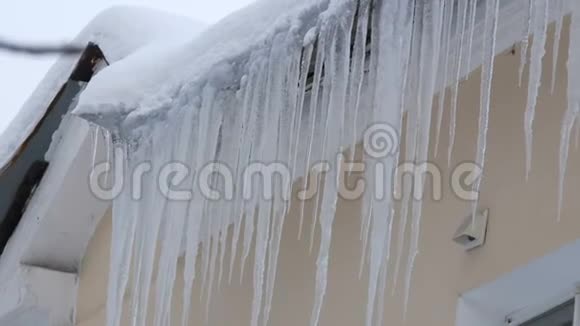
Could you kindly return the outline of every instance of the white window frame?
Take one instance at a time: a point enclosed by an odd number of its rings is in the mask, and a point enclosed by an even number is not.
[[[456,326],[516,326],[576,297],[574,326],[580,326],[580,289],[580,262],[578,258],[580,251],[580,238],[577,242],[564,247],[513,272],[481,287],[462,294],[458,300],[456,316]],[[503,2],[498,23],[498,35],[496,47],[496,55],[510,48],[522,38],[523,33],[522,29],[528,19],[527,0],[512,0]],[[475,39],[473,48],[472,67],[468,67],[468,72],[476,69],[481,63],[481,50],[482,40]],[[556,12],[555,8],[551,8],[548,20],[553,21],[559,18],[560,12]],[[564,13],[569,13],[572,2],[578,0],[564,0]],[[475,33],[476,36],[484,33]]]
[[[535,322],[548,318],[559,309],[566,307],[573,306],[572,313],[572,318],[574,323],[573,326],[576,326],[578,322],[573,320],[575,319],[579,320],[580,313],[579,309],[580,305],[580,299],[578,294],[574,295],[574,296],[563,302],[559,302],[555,304],[546,305],[543,310],[539,312],[534,315],[529,315],[533,312],[529,310],[522,313],[518,312],[513,315],[507,317],[505,322],[509,325],[518,325],[516,326],[526,325],[531,322]]]
[[[580,261],[578,257],[580,253],[580,239],[573,243],[565,246],[514,271],[480,287],[469,291],[461,295],[458,301],[456,317],[456,326],[517,326],[575,297],[575,311],[580,312],[580,292],[578,288],[580,281]],[[574,326],[580,326],[580,313],[576,313]]]

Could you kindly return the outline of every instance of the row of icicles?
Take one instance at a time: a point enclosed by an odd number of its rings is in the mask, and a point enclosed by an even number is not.
[[[428,160],[431,121],[435,118],[437,131],[434,146],[437,153],[447,91],[441,92],[438,103],[432,103],[442,84],[448,86],[451,97],[448,160],[453,156],[459,84],[482,57],[481,101],[476,163],[484,167],[498,24],[502,0],[452,0],[333,0],[343,6],[340,15],[321,16],[316,24],[278,33],[270,39],[266,47],[255,50],[249,58],[238,90],[208,83],[192,103],[171,110],[166,121],[150,126],[137,145],[117,142],[126,155],[122,163],[129,171],[143,161],[153,162],[152,175],[157,175],[165,162],[185,162],[194,172],[211,161],[225,162],[235,170],[235,181],[242,182],[242,169],[251,162],[282,162],[291,167],[292,181],[305,175],[312,163],[329,158],[349,147],[354,148],[364,128],[374,122],[387,123],[399,131],[406,129],[406,146],[397,155],[367,160],[387,167],[381,176],[368,171],[366,177],[370,190],[379,177],[385,181],[387,193],[393,192],[392,173],[401,155],[411,162],[424,162]],[[154,178],[144,178],[144,198],[139,201],[132,200],[129,188],[113,204],[113,228],[107,312],[107,326],[120,326],[123,298],[128,288],[133,289],[128,315],[133,326],[144,326],[147,320],[153,275],[156,266],[154,326],[170,325],[172,318],[180,318],[184,326],[188,323],[194,281],[200,276],[209,309],[213,289],[223,279],[229,226],[233,225],[228,279],[231,283],[240,241],[242,276],[255,238],[253,275],[252,326],[269,325],[283,225],[291,203],[276,195],[270,200],[256,196],[248,201],[237,195],[233,201],[210,201],[197,194],[190,201],[169,201],[157,191]],[[390,274],[397,281],[401,270],[405,269],[405,316],[409,302],[413,269],[419,248],[422,201],[412,200],[412,187],[404,187],[397,246],[391,245],[394,215],[392,196],[377,200],[371,192],[365,193],[361,215],[361,238],[364,244],[360,270],[368,262],[368,295],[366,325],[382,325],[386,282]],[[569,56],[568,107],[562,125],[559,202],[561,208],[571,130],[580,113],[580,2],[561,0],[529,0],[528,22],[523,29],[520,84],[530,51],[527,109],[525,114],[526,174],[531,170],[532,133],[551,11],[556,13],[552,90],[555,84],[564,14],[573,9]],[[325,191],[317,196],[310,238],[313,243],[316,224],[322,229],[317,264],[315,296],[310,325],[318,326],[325,296],[334,217],[336,213],[339,174],[337,166],[320,180]],[[171,316],[178,259],[185,256],[183,316]],[[404,263],[403,247],[409,222],[411,230],[410,248]],[[302,37],[309,31],[317,31],[315,43],[303,44]],[[474,53],[478,33],[482,35],[482,53]],[[302,234],[305,209],[301,203],[300,238]],[[194,175],[189,175],[184,184],[193,184]],[[528,50],[528,35],[536,37]],[[473,187],[479,193],[481,178]],[[424,176],[418,185],[423,190]],[[197,265],[200,252],[202,267]],[[401,126],[406,113],[406,127]],[[107,133],[107,145],[112,137]]]

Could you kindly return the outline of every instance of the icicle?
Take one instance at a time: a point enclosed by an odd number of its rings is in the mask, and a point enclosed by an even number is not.
[[[181,237],[185,220],[185,215],[182,207],[177,208],[170,210],[171,218],[165,219],[165,232],[162,249],[158,265],[157,287],[156,290],[157,298],[155,320],[155,325],[160,326],[169,325],[174,285],[176,277],[177,267],[182,237]]]
[[[218,279],[217,283],[218,289],[221,289],[224,271],[225,269],[225,259],[227,246],[227,242],[229,233],[228,222],[229,224],[230,218],[229,220],[230,215],[223,215],[222,220],[223,229],[220,234],[220,238],[219,265]],[[225,203],[224,206],[228,206]],[[231,252],[231,247],[230,250]]]
[[[292,166],[292,171],[295,171],[297,168],[297,162],[299,143],[299,138],[301,135],[303,126],[308,126],[308,122],[303,124],[303,114],[305,103],[306,89],[306,85],[308,77],[309,68],[310,68],[313,55],[314,45],[310,44],[305,48],[301,68],[301,73],[300,86],[298,104],[299,105],[297,109],[299,113],[298,120],[297,132],[296,134],[294,154]],[[302,236],[304,220],[304,216],[303,211],[300,216],[298,236],[298,240],[301,240]],[[308,177],[308,172],[306,170],[304,177],[305,181]],[[302,206],[304,202],[304,199],[301,199]]]
[[[468,44],[466,70],[465,74],[467,78],[471,70],[471,61],[474,54],[473,51],[473,43],[476,25],[477,9],[479,0],[471,0],[470,11],[469,18],[470,16],[469,29],[469,40]]]
[[[208,246],[204,253],[208,255],[209,259],[204,267],[203,283],[206,287],[207,294],[206,301],[206,315],[209,319],[209,311],[211,303],[216,273],[215,271],[218,258],[218,250],[222,242],[220,238],[220,232],[224,231],[219,227],[223,227],[223,206],[221,201],[211,201],[207,200],[204,216],[206,217],[208,229],[208,233],[207,245],[211,240],[211,253]],[[212,114],[218,113],[212,119],[208,136],[211,141],[204,159],[210,162],[218,161],[221,144],[223,141],[224,117],[219,110],[223,110],[226,106],[223,98],[227,98],[227,94],[219,93],[218,100],[214,105],[213,111],[219,111]],[[210,183],[213,187],[217,187],[218,183],[217,175],[213,173]]]
[[[177,263],[181,249],[184,225],[185,225],[188,201],[175,199],[168,203],[168,210],[170,218],[165,218],[165,233],[162,239],[163,243],[159,259],[157,277],[157,286],[156,290],[157,298],[156,304],[155,325],[160,326],[169,325],[173,292],[177,269]],[[191,156],[193,149],[189,145],[193,131],[191,123],[195,114],[193,110],[187,108],[186,112],[177,114],[176,122],[180,127],[178,132],[175,132],[175,138],[173,143],[176,144],[174,150],[171,161],[184,162]],[[185,184],[189,186],[194,181],[191,172],[186,178]]]
[[[354,162],[356,145],[359,136],[357,131],[358,127],[361,103],[361,96],[363,87],[365,70],[364,71],[367,52],[366,47],[367,49],[368,28],[370,11],[370,0],[366,1],[359,1],[359,7],[357,24],[354,44],[349,92],[348,108],[354,110],[353,119],[353,131],[350,156],[350,162]]]
[[[528,17],[527,24],[524,31],[525,34],[522,40],[521,45],[520,59],[519,76],[519,86],[522,87],[523,76],[526,64],[527,64],[527,60],[529,43],[529,39],[532,32],[532,23],[534,8],[534,0],[529,0],[528,5]]]
[[[434,154],[436,158],[438,156],[442,122],[445,108],[445,104],[447,90],[450,56],[451,52],[452,30],[453,17],[455,13],[454,8],[454,0],[446,1],[445,2],[444,27],[442,36],[444,44],[444,57],[443,59],[444,63],[442,69],[443,78],[439,93],[439,99],[437,111],[436,140],[435,138]]]
[[[571,106],[565,113],[562,123],[561,132],[560,155],[559,172],[558,195],[558,203],[557,218],[559,223],[561,220],[564,194],[565,180],[567,169],[567,164],[569,156],[569,147],[571,134],[574,122],[577,118],[580,111],[580,105],[574,103],[570,103],[569,106]]]
[[[308,177],[310,173],[310,167],[314,142],[315,133],[317,122],[320,92],[322,88],[322,76],[325,59],[325,53],[324,49],[326,40],[323,36],[319,34],[317,46],[317,50],[313,83],[310,99],[310,110],[308,120],[310,123],[310,128],[308,142],[305,173],[302,189],[307,189],[308,181]],[[301,200],[301,204],[300,223],[303,223],[305,211],[305,200]],[[313,214],[313,219],[315,218],[316,214]],[[317,209],[315,206],[315,212]]]
[[[318,189],[314,201],[314,205],[311,224],[309,242],[309,253],[312,254],[314,246],[314,241],[316,233],[316,229],[318,224],[318,217],[319,219],[321,209],[322,191]],[[315,184],[319,186],[322,182],[322,173],[324,172],[318,171],[315,177],[316,179]]]
[[[326,113],[325,129],[323,140],[322,158],[325,159],[333,154],[342,152],[342,139],[344,122],[345,98],[348,86],[348,61],[350,57],[350,47],[343,42],[350,43],[348,34],[351,33],[351,24],[339,24],[338,29],[332,20],[327,27],[329,40],[324,49],[328,55],[329,60],[325,70],[325,79],[322,110]],[[338,154],[336,163],[324,178],[324,189],[320,206],[320,245],[316,265],[316,279],[314,303],[310,325],[315,326],[319,324],[322,306],[326,292],[332,231],[338,198],[340,172],[343,156]],[[353,10],[349,13],[354,15],[354,8],[346,8]]]
[[[243,167],[248,162],[250,147],[248,119],[252,111],[250,106],[256,83],[257,72],[253,70],[249,73],[248,81],[243,86],[242,111],[240,119],[241,135],[238,145],[239,149],[237,153],[235,177],[237,188],[237,193],[232,208],[232,215],[234,219],[234,229],[231,246],[228,283],[231,284],[234,268],[234,264],[238,251],[242,223],[244,219],[244,207],[243,184]]]
[[[410,18],[406,1],[402,0],[397,3],[393,2],[381,2],[375,10],[373,22],[372,42],[373,50],[377,53],[371,69],[377,71],[373,77],[375,92],[374,90],[373,104],[375,121],[384,123],[398,132],[402,129],[402,109],[402,95],[406,80],[405,64],[408,51],[400,38],[412,37],[403,33],[413,31],[408,26],[414,20]],[[367,298],[366,326],[372,325],[376,302],[382,302],[384,296],[384,285],[386,285],[386,262],[390,248],[393,213],[392,195],[394,187],[394,174],[398,161],[398,155],[387,154],[378,156],[368,153],[376,169],[374,179],[368,180],[370,188],[378,192],[372,207],[370,238],[369,278]],[[439,58],[435,52],[432,58],[435,77]],[[435,78],[433,78],[431,92],[433,96],[435,85]],[[378,320],[382,319],[382,309],[378,309]],[[440,40],[441,34],[441,23],[437,34]],[[441,1],[439,9],[443,12],[443,5]]]
[[[385,241],[386,239],[385,250],[386,256],[380,271],[379,282],[379,290],[377,304],[378,309],[377,314],[377,321],[376,325],[383,325],[384,316],[385,300],[385,292],[387,284],[388,275],[388,271],[390,263],[391,255],[391,251],[392,231],[393,227],[395,210],[393,209],[391,212],[391,217],[389,222],[387,235]]]
[[[256,80],[256,86],[253,90],[251,101],[250,111],[248,115],[248,129],[247,140],[245,150],[242,154],[242,159],[245,164],[256,159],[254,156],[257,151],[252,144],[260,137],[260,130],[258,127],[259,117],[261,117],[262,103],[264,96],[264,90],[267,86],[268,66],[259,60],[255,69],[257,75]],[[243,249],[241,265],[240,281],[243,279],[245,270],[246,262],[250,252],[252,240],[254,236],[255,226],[255,222],[258,212],[258,198],[255,196],[247,202],[244,202],[243,211],[245,216],[244,227],[244,232]]]
[[[316,161],[323,161],[327,159],[327,151],[328,147],[327,140],[329,130],[327,124],[331,114],[330,110],[335,108],[330,105],[333,84],[336,73],[335,68],[336,61],[330,62],[331,59],[337,60],[335,51],[336,45],[336,28],[338,27],[331,23],[326,22],[328,25],[324,34],[323,34],[326,39],[325,45],[323,49],[326,53],[327,60],[324,67],[324,77],[322,81],[322,94],[320,100],[319,112],[322,131],[322,138],[320,142],[321,149]],[[313,215],[310,236],[310,243],[309,252],[312,253],[318,220],[321,216],[323,208],[324,192],[319,190],[316,192],[315,211]],[[316,184],[321,185],[324,173],[320,172],[316,175],[317,179]],[[327,176],[325,174],[324,181],[325,185]]]
[[[372,215],[372,196],[366,194],[363,198],[363,205],[362,214],[361,229],[362,251],[359,268],[359,280],[362,279],[362,275],[364,270],[364,266],[367,260],[368,256],[367,252],[368,250],[368,242],[370,227],[370,223]],[[371,174],[369,171],[369,175]]]
[[[461,23],[458,23],[455,33],[456,37],[459,35],[459,44],[457,48],[458,54],[456,64],[455,79],[452,94],[452,107],[450,117],[448,154],[447,161],[450,167],[455,138],[455,134],[457,116],[459,89],[459,85],[461,77],[464,51],[465,31],[467,16],[468,1],[460,1],[458,11],[459,15],[461,18]],[[475,10],[477,0],[473,0],[471,6],[473,13]],[[471,49],[469,49],[468,56],[471,56]],[[470,69],[468,62],[467,69]]]
[[[186,230],[186,242],[184,276],[184,293],[182,322],[182,326],[187,326],[189,319],[193,284],[196,274],[196,265],[199,248],[200,232],[202,225],[205,202],[204,197],[196,191],[197,187],[193,187],[194,191],[193,198],[188,208]],[[202,161],[209,156],[205,153],[212,151],[206,148],[211,146],[203,140],[208,139],[215,139],[217,144],[217,134],[210,133],[211,118],[216,94],[214,89],[209,86],[205,86],[202,92],[202,101],[199,116],[194,123],[194,130],[198,130],[198,133],[191,145],[195,150],[190,161],[193,171],[198,171],[201,166],[206,162]]]
[[[399,223],[398,238],[398,251],[395,265],[393,293],[396,290],[403,256],[403,252],[407,223],[408,225],[409,208],[413,189],[411,185],[402,184],[403,193],[403,197],[401,205],[401,218]],[[412,163],[415,159],[417,144],[418,132],[418,117],[420,104],[417,96],[413,100],[412,106],[407,110],[406,133],[405,160]],[[423,80],[423,65],[419,64],[420,62],[419,54],[422,40],[421,36],[422,30],[421,24],[415,23],[413,29],[413,38],[412,51],[410,54],[412,62],[418,63],[413,68],[411,72],[408,87],[411,89],[419,89],[419,83]],[[417,5],[415,11],[413,20],[417,22],[421,20],[424,14],[424,5]]]
[[[109,277],[107,307],[107,326],[119,326],[122,314],[123,301],[129,277],[131,261],[131,255],[133,251],[133,245],[135,237],[135,228],[137,224],[137,217],[135,213],[135,206],[130,197],[130,192],[124,190],[118,199],[113,202],[113,219]],[[130,165],[127,159],[127,148],[124,143],[122,153],[119,153],[115,153],[115,163],[121,163],[122,167],[121,175],[115,176],[128,178],[124,181],[129,181],[128,175],[125,175],[122,171],[128,171]]]
[[[244,233],[243,250],[241,266],[240,279],[240,283],[244,277],[245,265],[251,248],[251,244],[253,237],[255,227],[255,223],[257,212],[255,208],[250,211],[246,211],[245,215],[244,228]]]
[[[272,227],[270,241],[270,254],[268,258],[268,270],[266,284],[266,293],[263,322],[264,325],[269,325],[269,320],[271,309],[275,284],[280,245],[284,223],[284,219],[288,211],[288,203],[281,204],[282,199],[279,198],[274,200],[272,219]]]
[[[545,53],[545,45],[546,45],[549,9],[548,0],[537,0],[536,4],[535,17],[533,23],[533,29],[534,41],[532,45],[529,78],[527,106],[525,114],[525,121],[524,128],[525,132],[526,154],[526,180],[531,170],[533,131],[533,124],[537,102],[538,95],[542,76],[542,64]]]
[[[415,160],[415,164],[421,164],[427,161],[429,149],[430,128],[432,112],[433,98],[435,87],[437,68],[437,64],[440,54],[440,48],[439,41],[442,29],[443,19],[443,1],[437,1],[425,7],[423,26],[423,35],[424,39],[421,45],[421,62],[420,62],[423,78],[420,78],[418,115],[417,124],[418,124],[417,149]],[[410,297],[411,283],[415,262],[418,252],[420,225],[422,214],[422,201],[412,201],[412,211],[411,238],[407,267],[404,310],[404,315],[406,316]],[[414,191],[422,196],[425,183],[425,174],[421,174],[418,185]]]
[[[284,162],[290,165],[295,155],[292,144],[293,140],[293,134],[292,130],[297,126],[288,126],[287,119],[295,119],[299,90],[298,85],[301,51],[301,43],[294,42],[294,36],[289,34],[290,45],[289,54],[285,55],[283,67],[286,66],[286,72],[283,72],[278,103],[280,114],[278,121],[278,127],[277,162]],[[272,212],[271,232],[269,250],[266,284],[266,292],[263,319],[263,324],[268,326],[270,316],[277,270],[281,239],[286,216],[289,210],[289,205],[291,204],[292,180],[294,180],[294,174],[291,170],[291,177],[288,184],[281,184],[278,190],[279,194],[274,197]]]
[[[551,94],[553,94],[555,90],[558,64],[559,60],[561,37],[563,27],[564,15],[564,5],[563,0],[557,0],[558,7],[559,11],[558,17],[555,28],[553,48],[552,75],[551,86]]]
[[[258,326],[262,303],[265,265],[267,253],[267,245],[269,237],[270,217],[272,206],[270,201],[262,201],[259,208],[256,240],[254,274],[253,273],[254,292],[252,304],[252,313],[251,326]]]
[[[268,138],[279,136],[280,128],[280,120],[284,115],[284,95],[288,95],[284,85],[288,66],[284,64],[287,57],[284,45],[287,35],[279,34],[274,38],[269,59],[270,68],[268,79],[264,118],[264,132],[259,142],[259,151],[263,162],[275,162],[277,157],[277,142],[273,142]],[[259,202],[254,269],[254,291],[252,303],[252,311],[251,326],[257,326],[260,322],[260,314],[263,313],[263,320],[268,320],[267,310],[261,308],[264,295],[264,285],[268,286],[266,278],[266,270],[274,267],[265,265],[270,247],[270,237],[274,236],[270,230],[274,214],[279,214],[277,200],[269,200],[261,198]],[[287,149],[282,153],[287,154]]]
[[[481,104],[479,124],[479,132],[477,146],[477,153],[475,162],[483,171],[485,164],[485,157],[487,146],[487,136],[489,121],[489,115],[491,104],[491,89],[495,59],[496,40],[498,24],[499,6],[499,0],[490,0],[487,4],[485,21],[484,44],[484,62],[482,68],[481,93]],[[480,194],[482,178],[478,178],[474,183],[473,189],[475,193]],[[474,219],[477,209],[478,201],[474,201],[472,208],[472,212]]]
[[[141,219],[139,224],[140,242],[139,251],[137,255],[138,262],[134,277],[137,288],[135,294],[136,324],[140,326],[145,325],[149,306],[151,284],[155,267],[155,258],[159,241],[159,236],[163,223],[163,218],[167,211],[167,206],[168,198],[158,191],[158,187],[157,179],[152,177],[145,177],[145,182],[144,186],[146,190],[142,199],[143,203],[140,211]],[[152,157],[151,161],[152,165],[151,175],[158,176],[166,163],[171,161],[173,148],[166,143],[173,144],[173,140],[168,133],[165,125],[160,124],[154,127],[151,134],[151,140],[144,150],[145,156],[140,159],[144,161],[146,157]]]
[[[206,200],[204,207],[203,214],[205,226],[201,229],[205,229],[205,234],[207,234],[207,239],[203,242],[202,263],[201,290],[200,299],[203,300],[204,295],[206,298],[206,302],[210,301],[209,294],[210,287],[208,281],[210,270],[211,262],[213,257],[212,255],[213,251],[212,248],[217,245],[217,241],[218,240],[214,241],[213,229],[214,229],[213,224],[216,218],[211,215],[213,211],[209,208],[212,206],[210,202]]]
[[[212,324],[210,322],[210,310],[212,302],[216,272],[216,266],[218,258],[218,251],[220,246],[219,233],[219,226],[214,228],[212,224],[212,230],[211,239],[206,240],[208,244],[211,240],[211,250],[209,266],[209,271],[208,280],[206,284],[207,288],[206,305],[206,325]],[[211,220],[218,220],[220,216],[211,213],[207,215]],[[217,210],[210,210],[210,212],[214,212]]]
[[[288,90],[284,103],[285,108],[280,122],[281,126],[280,133],[281,133],[279,141],[284,148],[280,149],[279,159],[287,163],[291,174],[291,180],[295,180],[297,172],[296,169],[296,164],[300,138],[300,131],[302,124],[302,111],[304,103],[307,76],[310,62],[312,56],[308,52],[310,47],[312,51],[312,45],[308,45],[303,48],[303,42],[297,42],[295,35],[289,35],[289,42],[291,46],[287,68],[287,78],[286,82]],[[285,153],[281,153],[286,149]],[[287,123],[289,121],[289,128]]]
[[[579,119],[580,111],[580,2],[574,1],[572,8],[572,16],[570,30],[570,40],[568,58],[568,107],[563,118],[561,132],[560,154],[559,173],[558,206],[558,221],[560,221],[562,212],[566,171],[567,171],[567,164],[569,153],[569,146],[572,127],[576,119]]]

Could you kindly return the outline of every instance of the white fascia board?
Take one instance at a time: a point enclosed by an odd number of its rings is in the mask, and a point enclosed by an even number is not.
[[[97,199],[90,191],[88,180],[92,164],[94,135],[86,121],[72,117],[56,150],[42,181],[33,195],[19,224],[6,246],[0,260],[0,325],[5,325],[4,320],[16,323],[16,320],[28,320],[22,314],[48,314],[50,323],[46,326],[65,326],[74,325],[77,285],[77,274],[91,238],[101,218],[109,207],[110,203]],[[98,147],[97,160],[105,159],[105,145]]]
[[[573,297],[580,280],[580,262],[577,257],[580,250],[580,239],[571,244],[565,246],[514,271],[480,287],[462,294],[458,301],[456,326],[469,326],[480,325],[475,322],[480,321],[482,325],[494,326],[507,325],[518,325],[569,300]]]

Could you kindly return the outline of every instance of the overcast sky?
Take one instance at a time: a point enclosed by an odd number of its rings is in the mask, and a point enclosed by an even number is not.
[[[56,42],[71,40],[99,12],[113,5],[136,5],[157,8],[187,16],[195,20],[209,24],[213,23],[230,13],[254,1],[252,0],[102,0],[94,1],[72,0],[20,0],[16,1],[0,1],[0,37],[22,41]],[[4,130],[54,61],[56,57],[34,57],[8,54],[0,51],[0,133]]]

